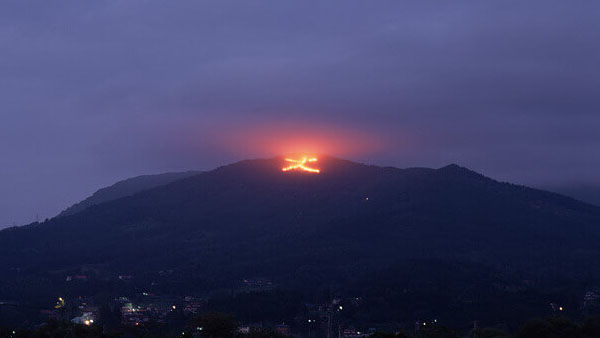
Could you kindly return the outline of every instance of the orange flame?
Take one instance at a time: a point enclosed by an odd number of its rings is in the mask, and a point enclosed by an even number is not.
[[[306,163],[311,162],[315,162],[319,159],[315,158],[310,158],[304,157],[298,160],[287,158],[286,157],[285,161],[294,163],[286,167],[282,168],[283,173],[284,172],[292,170],[300,170],[315,173],[319,173],[320,171],[319,169],[311,168],[305,165]]]

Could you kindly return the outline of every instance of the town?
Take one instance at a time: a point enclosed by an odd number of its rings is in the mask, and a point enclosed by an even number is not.
[[[393,335],[399,337],[458,337],[459,330],[450,329],[443,320],[435,317],[417,319],[409,321],[366,322],[360,319],[368,310],[362,297],[332,297],[329,301],[317,303],[299,302],[299,298],[291,300],[288,296],[278,290],[277,284],[265,277],[240,279],[237,288],[204,295],[177,296],[148,291],[137,291],[130,294],[112,297],[105,295],[68,296],[60,295],[46,308],[40,308],[36,322],[31,322],[28,329],[51,327],[55,325],[72,325],[90,328],[99,332],[140,336],[152,333],[167,336],[202,336],[206,320],[226,322],[236,335],[262,334],[272,337],[288,336],[314,338],[357,338],[375,335]],[[510,328],[506,325],[496,325],[492,327],[483,327],[475,320],[470,328],[463,327],[463,332],[469,332],[469,337],[486,337],[485,332],[497,334],[493,337],[509,337]],[[600,292],[590,289],[582,297],[578,309],[582,315],[591,316],[600,312]],[[94,282],[94,274],[66,275],[64,281],[71,286],[75,283],[85,288],[86,284]],[[561,303],[552,302],[547,304],[547,315],[551,318],[560,318],[566,309]],[[136,277],[132,275],[117,275],[114,281],[124,286],[135,284]],[[20,308],[18,303],[0,302],[0,314],[9,315],[11,310]],[[4,328],[11,337],[18,337],[23,328]],[[160,271],[159,276],[171,276],[171,271]],[[237,316],[227,314],[238,311]]]

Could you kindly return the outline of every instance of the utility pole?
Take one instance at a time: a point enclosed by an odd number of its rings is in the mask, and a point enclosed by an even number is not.
[[[328,321],[327,334],[327,338],[330,338],[331,319],[331,308],[330,306],[328,313]]]

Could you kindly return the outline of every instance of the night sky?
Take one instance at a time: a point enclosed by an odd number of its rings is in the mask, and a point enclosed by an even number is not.
[[[600,183],[600,1],[522,1],[195,1],[14,1],[0,2],[0,227],[55,216],[61,209],[120,179],[143,174],[194,169],[205,170],[239,160],[299,151],[325,153],[366,163],[404,167],[420,166],[438,167],[455,162],[497,179],[538,186]]]

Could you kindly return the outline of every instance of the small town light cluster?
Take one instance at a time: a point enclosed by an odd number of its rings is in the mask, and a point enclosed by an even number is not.
[[[289,165],[285,167],[282,168],[283,173],[284,172],[292,170],[296,170],[309,172],[314,173],[318,173],[321,171],[318,169],[309,167],[307,164],[311,162],[315,162],[319,160],[318,159],[314,157],[303,157],[299,159],[295,159],[287,158],[285,160]]]
[[[59,297],[57,303],[56,301],[55,309],[59,309],[64,307],[65,305],[65,300],[61,297]]]

